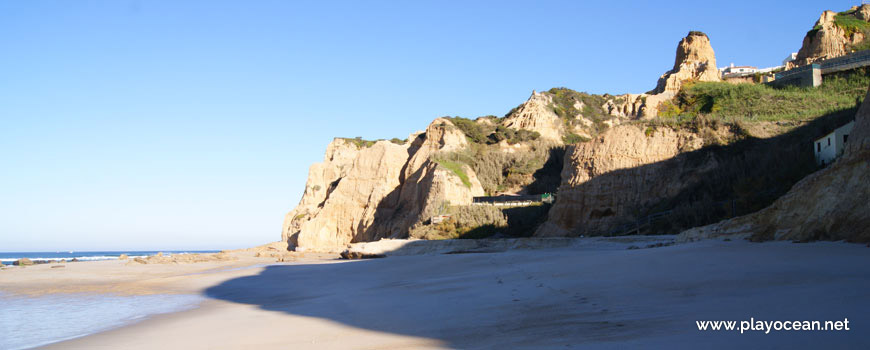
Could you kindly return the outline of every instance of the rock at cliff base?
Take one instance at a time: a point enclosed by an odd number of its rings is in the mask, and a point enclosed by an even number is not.
[[[346,251],[341,252],[340,255],[342,259],[351,260],[364,259],[383,258],[386,256],[382,254],[369,254],[356,251],[344,250]]]

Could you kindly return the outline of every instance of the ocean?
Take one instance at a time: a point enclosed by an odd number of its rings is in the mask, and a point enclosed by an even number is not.
[[[196,253],[217,253],[217,250],[190,250],[188,251],[75,251],[53,252],[0,252],[0,262],[5,265],[12,265],[13,262],[21,258],[27,258],[37,263],[66,261],[68,262],[74,259],[81,261],[112,260],[118,259],[121,254],[127,254],[130,258],[151,256],[161,252],[167,255],[175,254]]]
[[[55,294],[33,297],[4,294],[0,291],[0,349],[25,349],[83,336],[134,323],[152,315],[180,311],[196,307],[205,298],[199,295],[178,295],[172,294],[125,296],[89,293]],[[116,260],[122,254],[127,254],[130,258],[150,256],[162,252],[166,255],[192,253],[216,253],[216,250],[201,251],[197,250],[179,251],[77,251],[55,252],[0,252],[0,261],[6,266],[21,258],[26,258],[39,263],[69,261],[73,259],[80,261]]]
[[[153,295],[121,296],[102,294],[55,294],[35,297],[13,296],[0,293],[0,349],[26,349],[83,336],[137,322],[151,315],[180,311],[194,308],[205,298],[198,295]]]

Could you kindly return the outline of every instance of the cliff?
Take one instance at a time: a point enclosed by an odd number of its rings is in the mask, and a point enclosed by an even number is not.
[[[419,216],[430,206],[446,201],[453,203],[470,203],[473,196],[484,194],[473,170],[464,168],[465,181],[457,174],[432,160],[432,155],[437,152],[453,150],[466,144],[465,136],[448,120],[439,118],[432,122],[424,133],[414,135],[403,146],[387,141],[379,141],[369,146],[342,139],[336,139],[329,145],[323,162],[311,166],[305,191],[299,205],[285,216],[281,239],[287,241],[291,249],[338,250],[350,242],[369,241],[381,238],[406,236],[408,227],[423,219]]]
[[[831,11],[823,11],[812,30],[808,31],[794,61],[788,63],[787,69],[812,63],[821,60],[842,56],[854,50],[866,49],[868,47],[859,47],[864,41],[870,27],[870,4],[866,4],[854,7],[848,11],[838,13]]]
[[[845,240],[861,242],[870,242],[870,210],[867,205],[870,194],[870,103],[867,99],[870,95],[870,90],[857,114],[853,130],[842,158],[829,167],[808,176],[793,186],[791,190],[768,207],[754,213],[706,226],[690,229],[680,234],[681,239],[686,240],[734,235],[759,240]]]
[[[691,165],[684,159],[675,159],[679,154],[701,148],[704,143],[701,137],[695,133],[664,128],[650,132],[636,125],[626,125],[613,128],[590,142],[579,144],[567,153],[556,203],[550,211],[548,221],[537,230],[535,236],[570,236],[607,234],[621,224],[634,219],[639,210],[653,206],[662,200],[676,195],[683,189],[691,185],[692,179],[712,167],[708,160]]]
[[[656,89],[647,94],[595,95],[559,87],[533,94],[502,118],[489,116],[473,119],[449,117],[435,119],[423,132],[412,134],[406,142],[335,139],[328,147],[323,162],[311,166],[305,192],[298,206],[286,215],[281,236],[290,249],[331,251],[342,250],[349,243],[408,237],[435,239],[464,237],[513,236],[566,236],[624,234],[639,219],[663,212],[669,216],[663,222],[644,228],[649,233],[672,233],[760,210],[787,192],[788,187],[815,170],[806,141],[842,119],[842,111],[852,107],[854,97],[840,90],[854,90],[855,79],[846,77],[829,91],[819,87],[814,96],[776,93],[783,105],[768,109],[769,102],[731,101],[735,90],[727,84],[694,84],[693,88],[708,87],[701,98],[674,104],[676,93],[682,90],[681,99],[691,88],[682,88],[687,81],[719,81],[714,52],[706,34],[691,31],[677,46],[674,67],[660,77]],[[538,194],[558,192],[555,204],[516,210],[470,205],[474,196],[510,194]],[[782,106],[806,108],[807,103],[828,106],[795,119]],[[669,116],[658,117],[658,109],[663,101],[671,101]],[[857,186],[845,171],[839,181],[849,186]],[[450,215],[444,222],[430,222],[430,217]],[[763,123],[755,118],[774,120],[785,116],[793,119]],[[819,200],[832,202],[818,186]],[[862,163],[843,161],[861,171]],[[800,237],[804,234],[781,234],[776,237]],[[719,234],[705,231],[694,236]],[[819,94],[838,99],[820,99]],[[727,123],[721,114],[728,113]]]

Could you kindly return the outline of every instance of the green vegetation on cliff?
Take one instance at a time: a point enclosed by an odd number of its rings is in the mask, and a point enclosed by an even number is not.
[[[354,138],[339,138],[345,141],[355,145],[359,149],[368,148],[373,146],[377,142],[385,139],[371,140],[366,140],[361,137],[356,137]],[[407,140],[395,138],[388,140],[394,144],[403,145]]]
[[[848,50],[860,51],[863,50],[870,49],[870,40],[866,40],[870,37],[870,23],[867,22],[857,17],[857,9],[851,9],[849,10],[837,13],[834,18],[834,24],[843,30],[846,38],[850,38],[856,33],[862,33],[865,39],[858,43],[847,47]],[[817,32],[821,30],[822,26],[819,23],[807,32],[806,36],[810,38],[814,38]]]
[[[870,30],[870,23],[864,21],[856,17],[857,8],[856,9],[840,12],[834,17],[834,24],[844,30],[846,36],[850,37],[857,32],[865,32]]]
[[[733,84],[722,82],[702,82],[685,84],[674,100],[663,103],[659,109],[659,117],[665,120],[688,121],[700,115],[704,115],[709,119],[728,122],[745,121],[770,121],[809,120],[819,116],[854,107],[861,102],[870,82],[867,68],[863,68],[840,74],[825,75],[823,84],[818,88],[795,87],[776,88],[763,84]]]
[[[435,159],[436,163],[451,171],[458,176],[464,185],[469,188],[471,187],[471,183],[468,176],[464,170],[463,165],[457,162],[446,160],[441,159],[441,160]]]
[[[458,117],[445,117],[464,133],[470,142],[481,144],[494,144],[505,140],[510,144],[514,144],[529,141],[537,140],[541,135],[537,132],[523,129],[517,130],[508,128],[498,124],[498,119],[490,116],[484,117],[489,121],[480,123],[470,119],[456,116]]]
[[[498,145],[477,144],[473,143],[467,148],[456,152],[442,153],[435,156],[437,163],[460,163],[469,165],[475,172],[485,192],[489,195],[523,190],[528,193],[535,194],[553,192],[560,182],[560,176],[565,148],[541,141],[528,142],[522,151],[510,152],[503,152]]]
[[[566,124],[569,128],[574,126],[574,124],[580,122],[575,116],[581,115],[593,122],[592,132],[597,133],[602,131],[609,127],[603,122],[613,117],[602,107],[607,101],[606,96],[590,94],[583,92],[579,92],[563,87],[549,89],[547,92],[553,96],[553,110]],[[580,140],[573,140],[576,142]]]

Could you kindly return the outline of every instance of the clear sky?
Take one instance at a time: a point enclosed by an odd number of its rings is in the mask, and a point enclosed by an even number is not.
[[[764,67],[776,65],[789,53],[799,50],[803,36],[824,9],[845,10],[859,1],[599,1],[249,1],[28,1],[0,1],[0,251],[135,249],[219,249],[251,246],[279,239],[283,215],[297,204],[303,190],[309,164],[320,160],[332,137],[403,138],[438,116],[502,115],[537,91],[559,86],[595,93],[640,93],[654,88],[658,76],[673,66],[676,43],[692,29],[709,34],[720,67],[733,63]]]

